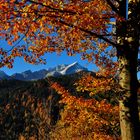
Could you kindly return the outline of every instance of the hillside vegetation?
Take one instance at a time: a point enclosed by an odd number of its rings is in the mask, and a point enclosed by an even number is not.
[[[88,73],[79,73],[75,74],[57,77],[49,77],[49,78],[36,81],[4,80],[0,81],[0,138],[2,140],[53,140],[72,140],[102,139],[104,140],[108,139],[113,140],[120,139],[120,132],[118,110],[118,95],[112,90],[105,91],[91,96],[89,91],[82,91],[77,90],[77,86],[75,83],[81,79],[81,77],[86,75]],[[95,77],[95,73],[88,72],[89,74]]]

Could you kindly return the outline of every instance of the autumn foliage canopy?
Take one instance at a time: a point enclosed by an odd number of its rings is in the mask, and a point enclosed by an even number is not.
[[[111,46],[115,41],[114,37],[114,42],[109,39],[113,40],[113,32],[108,29],[113,27],[110,23],[110,20],[117,16],[110,8],[105,0],[100,1],[96,0],[86,2],[79,0],[70,1],[60,0],[51,1],[51,0],[46,1],[46,0],[39,1],[25,0],[20,1],[14,0],[7,1],[1,0],[0,5],[0,39],[4,40],[8,43],[7,46],[0,46],[1,63],[1,67],[5,65],[11,68],[14,61],[14,58],[20,56],[24,57],[24,60],[30,63],[45,63],[43,55],[48,52],[53,52],[60,53],[65,50],[70,56],[80,52],[82,59],[88,59],[88,61],[93,61],[97,66],[104,65],[110,67],[116,66],[107,56],[115,57],[115,50],[109,49],[112,51],[106,51],[110,42]]]
[[[6,66],[12,68],[15,57],[23,57],[25,61],[33,64],[46,63],[45,56],[46,53],[54,53],[61,54],[64,50],[70,56],[81,54],[81,59],[86,59],[90,62],[93,62],[99,69],[96,78],[91,76],[85,76],[75,83],[78,92],[88,92],[91,98],[98,93],[112,91],[116,93],[119,92],[124,94],[121,99],[122,107],[120,110],[121,117],[126,116],[120,120],[122,120],[121,127],[122,125],[122,137],[127,140],[138,139],[139,137],[139,126],[137,125],[139,121],[138,115],[137,94],[138,83],[136,74],[137,72],[137,62],[139,43],[139,32],[137,31],[139,26],[139,0],[130,0],[129,3],[128,21],[127,23],[126,10],[126,1],[122,0],[44,0],[0,0],[0,39],[2,42],[0,48],[0,67]],[[118,108],[112,106],[104,101],[99,102],[93,99],[89,99],[85,101],[82,97],[78,98],[70,95],[69,91],[68,91],[58,83],[52,83],[49,85],[62,96],[62,100],[60,102],[66,105],[62,114],[62,118],[59,123],[65,126],[69,126],[67,131],[70,132],[72,137],[77,137],[73,130],[74,129],[77,134],[86,136],[88,131],[92,133],[89,137],[96,139],[100,138],[109,139],[119,138],[118,133],[114,134],[114,128],[112,127],[108,129],[108,126],[116,126],[118,122],[117,114]],[[86,126],[83,133],[81,129],[86,125],[92,123],[91,127]],[[53,133],[51,137],[56,137],[58,133]],[[3,42],[7,42],[7,46],[2,46]],[[115,120],[111,120],[112,116],[116,116]],[[130,114],[129,119],[125,114]],[[116,54],[118,58],[118,63],[116,60]],[[111,116],[107,116],[108,111]],[[97,126],[95,131],[93,126]],[[110,119],[110,125],[107,119]],[[63,136],[67,136],[66,132]],[[133,26],[133,21],[136,26]]]

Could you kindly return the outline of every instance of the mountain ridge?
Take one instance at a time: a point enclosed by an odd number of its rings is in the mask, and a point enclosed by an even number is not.
[[[77,62],[75,62],[73,63],[68,65],[66,64],[59,65],[55,67],[47,69],[43,69],[36,71],[32,72],[31,70],[27,70],[23,72],[19,73],[15,73],[10,76],[5,73],[4,71],[0,71],[0,80],[5,79],[13,79],[26,81],[30,81],[35,80],[44,79],[51,76],[53,77],[57,77],[63,75],[67,75],[76,73],[82,71],[89,71],[88,69],[82,66]]]

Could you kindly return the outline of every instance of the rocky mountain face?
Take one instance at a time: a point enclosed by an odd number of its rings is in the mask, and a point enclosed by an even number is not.
[[[63,75],[67,75],[76,73],[82,71],[88,71],[88,69],[80,65],[79,63],[75,62],[69,65],[64,65],[66,64],[55,66],[57,67],[46,69],[48,70],[44,69],[37,71],[33,72],[29,70],[27,71],[25,71],[21,73],[16,73],[10,76],[8,76],[5,72],[1,71],[0,72],[0,79],[12,79],[21,80],[28,81],[33,80],[44,79],[44,78],[52,76],[53,77],[57,77]]]

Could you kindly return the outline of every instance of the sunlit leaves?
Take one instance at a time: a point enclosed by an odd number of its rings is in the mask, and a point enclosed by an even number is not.
[[[86,99],[81,97],[77,97],[70,95],[69,91],[67,90],[59,84],[57,83],[53,83],[52,86],[62,97],[62,100],[59,102],[65,104],[65,108],[64,109],[61,113],[61,118],[58,122],[59,127],[61,124],[63,128],[56,128],[56,132],[51,133],[52,138],[61,138],[66,139],[70,138],[81,139],[79,138],[85,139],[89,138],[90,139],[96,139],[96,138],[105,140],[108,139],[112,140],[118,138],[116,139],[120,139],[119,136],[119,123],[118,110],[118,106],[113,107],[113,106],[109,104],[104,100],[100,102],[94,99]]]
[[[11,69],[15,58],[18,57],[23,57],[25,61],[33,64],[44,63],[44,59],[42,58],[47,52],[51,53],[55,52],[59,54],[64,50],[70,56],[80,53],[82,58],[94,63],[99,69],[98,75],[104,77],[96,78],[89,75],[84,77],[76,83],[77,89],[80,92],[88,92],[92,96],[103,91],[109,91],[115,83],[112,77],[117,74],[117,63],[113,61],[117,53],[109,51],[108,47],[113,44],[114,40],[112,32],[108,25],[111,19],[117,16],[108,5],[105,0],[94,0],[86,2],[81,0],[43,0],[39,1],[29,0],[23,0],[19,1],[11,0],[2,0],[0,3],[0,39],[5,40],[8,45],[7,47],[1,46],[0,53],[1,60],[0,61],[0,67],[7,66]],[[110,122],[115,126],[118,121],[117,113],[119,108],[113,107],[105,101],[99,102],[94,99],[85,99],[82,97],[78,98],[75,96],[70,95],[69,91],[64,89],[63,87],[56,83],[55,82],[52,86],[62,97],[61,103],[66,105],[62,114],[62,122],[64,126],[70,125],[70,129],[69,131],[74,139],[78,135],[86,136],[90,133],[91,139],[113,139],[108,130],[112,129],[112,127],[108,129],[110,126]],[[22,102],[22,106],[28,106],[33,111],[34,115],[39,115],[40,118],[46,120],[43,115],[43,109],[42,102],[38,101],[35,103],[28,95],[28,100]],[[24,116],[28,117],[28,112],[24,111]],[[7,105],[5,109],[9,110],[9,105]],[[34,103],[37,106],[35,110]],[[111,121],[109,122],[107,119],[111,119]],[[22,42],[23,45],[18,45]],[[115,120],[112,120],[115,115]],[[23,139],[22,134],[20,139]],[[109,49],[113,51],[113,48]],[[15,104],[13,107],[16,108]]]
[[[95,95],[93,94],[104,93],[110,91],[110,92],[115,91],[117,92],[117,87],[118,89],[117,84],[118,84],[117,81],[116,81],[111,77],[103,77],[102,75],[98,76],[98,73],[96,77],[89,74],[88,74],[84,76],[80,79],[80,80],[75,83],[75,84],[77,87],[77,91],[79,92],[83,92],[88,91],[90,94],[90,96]]]
[[[94,51],[99,49],[103,51],[108,47],[108,43],[104,41],[100,42],[97,38],[99,37],[98,35],[104,36],[110,39],[110,37],[105,35],[112,31],[108,31],[108,27],[107,25],[112,17],[116,16],[104,0],[101,1],[97,0],[86,2],[80,0],[72,1],[68,1],[58,0],[54,1],[50,0],[46,1],[45,0],[39,1],[34,1],[30,0],[24,1],[25,0],[19,1],[10,1],[5,0],[5,1],[0,2],[0,34],[1,38],[6,40],[10,48],[11,45],[11,49],[21,47],[17,45],[23,40],[26,47],[26,51],[21,55],[33,55],[35,60],[42,56],[47,52],[53,52],[60,53],[65,50],[67,51],[67,54],[71,56],[81,52],[82,58],[86,59],[95,63],[97,62],[93,61],[96,55],[100,56],[100,52],[96,53]],[[11,51],[8,51],[7,56],[12,56]],[[93,35],[89,33],[94,33]],[[36,62],[34,60],[32,63]],[[30,54],[27,52],[30,51]],[[14,56],[16,57],[20,55]]]

